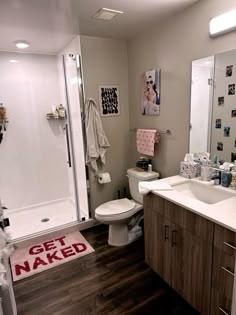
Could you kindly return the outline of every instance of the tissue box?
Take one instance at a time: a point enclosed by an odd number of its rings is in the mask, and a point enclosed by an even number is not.
[[[180,175],[186,178],[190,179],[195,178],[200,176],[200,167],[199,163],[193,162],[188,162],[182,161],[180,164]]]

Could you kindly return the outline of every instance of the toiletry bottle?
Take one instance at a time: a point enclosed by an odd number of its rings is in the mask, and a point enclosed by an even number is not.
[[[65,110],[65,109],[61,103],[58,108],[59,116],[61,118],[65,118],[66,115]]]
[[[230,168],[228,167],[226,167],[222,173],[221,181],[221,185],[225,187],[229,187],[231,183],[232,175],[230,171]]]
[[[204,181],[208,181],[209,179],[209,166],[207,164],[207,160],[205,159],[202,160],[201,171],[201,180]]]
[[[234,166],[232,171],[231,172],[232,177],[231,182],[231,187],[232,189],[236,189],[236,161],[234,161]]]
[[[148,164],[148,172],[152,172],[152,164]]]

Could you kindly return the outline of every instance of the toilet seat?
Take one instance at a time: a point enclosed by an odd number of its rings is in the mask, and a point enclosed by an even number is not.
[[[99,206],[95,211],[95,218],[99,221],[104,222],[102,223],[113,222],[119,222],[128,218],[130,218],[137,212],[143,208],[143,205],[140,204],[132,200],[126,199],[128,198],[122,198],[124,199],[120,199],[107,202]]]
[[[122,198],[124,199],[119,199],[110,201],[103,204],[99,206],[96,210],[96,214],[97,214],[100,216],[114,215],[118,215],[123,213],[129,211],[135,207],[136,203],[132,200],[126,199],[128,198]]]

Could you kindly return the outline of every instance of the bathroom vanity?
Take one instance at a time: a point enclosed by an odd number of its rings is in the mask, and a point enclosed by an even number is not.
[[[225,314],[236,315],[236,302],[234,290],[234,281],[236,242],[236,192],[219,186],[210,187],[209,183],[204,183],[197,180],[188,180],[179,176],[174,176],[162,180],[172,185],[173,190],[167,191],[156,191],[144,196],[145,261],[156,272],[177,292],[198,311],[203,315],[220,315]],[[192,185],[196,191],[191,192]]]

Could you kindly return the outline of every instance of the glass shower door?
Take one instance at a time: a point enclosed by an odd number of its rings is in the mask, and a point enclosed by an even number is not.
[[[82,131],[74,128],[78,127],[75,123],[76,112],[74,107],[79,107],[79,103],[73,104],[70,93],[74,90],[69,86],[69,82],[65,77],[68,65],[65,63],[63,68],[62,58],[58,56],[1,52],[0,57],[1,74],[0,83],[0,101],[6,109],[9,122],[6,126],[0,146],[0,188],[2,204],[8,208],[5,212],[5,216],[9,217],[11,226],[6,229],[10,232],[12,239],[25,238],[30,235],[44,232],[49,229],[54,229],[66,224],[70,224],[83,218],[78,214],[79,207],[78,175],[74,167],[79,167],[74,156],[76,152],[74,145],[77,141],[77,135]],[[66,113],[66,117],[60,117],[56,110],[61,104]],[[84,212],[83,217],[88,218]]]

